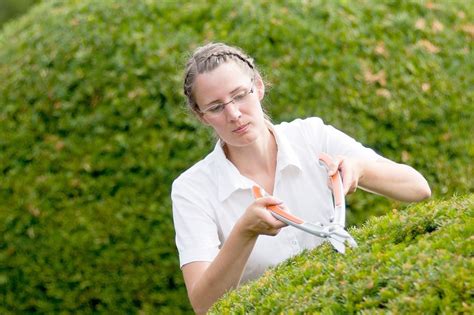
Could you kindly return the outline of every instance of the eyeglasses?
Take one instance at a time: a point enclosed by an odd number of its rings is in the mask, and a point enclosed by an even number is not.
[[[241,105],[245,103],[248,99],[248,96],[254,92],[254,82],[253,78],[251,82],[252,84],[250,88],[250,89],[240,91],[231,98],[231,100],[225,103],[218,103],[207,108],[203,110],[199,110],[199,112],[203,115],[210,115],[215,116],[220,115],[228,104],[232,103],[236,105]]]

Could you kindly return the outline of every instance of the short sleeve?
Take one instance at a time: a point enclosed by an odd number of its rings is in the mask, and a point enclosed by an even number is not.
[[[218,235],[218,228],[210,210],[210,205],[202,191],[199,190],[199,183],[195,183],[188,178],[182,179],[179,178],[173,182],[171,195],[173,211],[173,218],[176,236],[176,245],[178,249],[180,262],[180,268],[188,263],[196,261],[207,261],[211,262],[219,252],[220,242]]]

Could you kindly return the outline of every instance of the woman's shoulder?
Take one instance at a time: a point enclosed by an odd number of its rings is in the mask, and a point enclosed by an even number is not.
[[[283,135],[294,148],[298,148],[304,151],[310,149],[315,152],[323,151],[325,148],[327,132],[327,125],[325,125],[322,119],[318,117],[309,117],[305,118],[298,118],[288,122],[283,122],[275,126],[275,129],[279,135]]]
[[[309,117],[305,118],[298,118],[288,122],[284,121],[274,127],[278,132],[286,135],[291,138],[300,138],[300,141],[307,137],[312,138],[312,139],[321,137],[325,134],[326,126],[321,118],[317,117]]]
[[[190,167],[184,171],[173,181],[172,186],[172,190],[176,190],[182,188],[186,188],[193,187],[194,190],[205,185],[207,181],[211,182],[213,171],[213,156],[211,151],[206,157],[199,161],[194,164]]]
[[[320,117],[312,116],[314,117],[298,118],[288,122],[284,121],[279,124],[274,127],[276,127],[283,130],[298,129],[305,129],[323,128],[325,125],[323,121]]]

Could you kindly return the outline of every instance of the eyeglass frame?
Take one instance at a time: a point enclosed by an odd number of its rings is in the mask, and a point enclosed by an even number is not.
[[[251,86],[249,90],[245,90],[245,93],[241,93],[243,94],[238,93],[232,97],[231,96],[231,100],[225,103],[218,103],[207,108],[203,110],[198,109],[197,111],[202,115],[208,114],[213,115],[220,115],[225,109],[225,107],[231,103],[235,104],[240,101],[236,101],[235,97],[240,97],[241,100],[246,97],[253,93],[254,93],[254,89],[255,81],[253,77],[251,80]],[[215,109],[222,106],[222,110],[217,111],[219,112],[212,113],[211,110]]]

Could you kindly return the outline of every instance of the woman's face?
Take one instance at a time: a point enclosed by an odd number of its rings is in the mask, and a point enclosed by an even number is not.
[[[201,111],[200,118],[205,124],[212,126],[220,138],[229,146],[245,146],[254,142],[267,128],[265,124],[264,114],[260,102],[264,95],[264,84],[259,76],[252,77],[249,72],[242,69],[239,65],[232,61],[229,61],[208,72],[200,74],[196,77],[194,88],[194,93],[195,99]],[[226,104],[220,112],[218,107],[222,108],[222,104]]]

